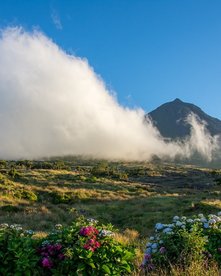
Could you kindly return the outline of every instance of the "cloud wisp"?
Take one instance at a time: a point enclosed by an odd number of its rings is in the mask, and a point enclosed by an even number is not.
[[[53,9],[51,13],[51,17],[52,21],[56,28],[56,29],[60,30],[64,29],[63,28],[59,14]]]
[[[174,158],[178,156],[189,157],[195,152],[200,153],[204,159],[211,160],[217,145],[216,137],[211,137],[206,130],[204,123],[199,121],[193,114],[187,119],[192,127],[192,135],[184,141],[174,142],[165,142],[149,119],[144,120],[144,111],[140,109],[131,109],[122,107],[117,100],[107,89],[104,82],[95,72],[85,59],[67,54],[43,34],[39,32],[26,33],[22,28],[9,28],[2,31],[0,39],[0,158],[10,159],[29,158],[38,158],[62,155],[80,155],[98,158],[134,160],[148,160],[154,155],[164,158]]]

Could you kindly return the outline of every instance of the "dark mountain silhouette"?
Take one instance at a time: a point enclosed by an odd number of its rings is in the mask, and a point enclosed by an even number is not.
[[[147,114],[151,119],[153,123],[158,129],[160,131],[161,135],[167,138],[182,138],[190,134],[190,126],[186,122],[187,117],[191,112],[196,114],[199,118],[207,123],[207,128],[212,135],[221,134],[221,120],[215,118],[210,116],[201,110],[200,108],[193,104],[184,102],[179,99],[175,99],[174,101],[166,103],[160,106],[148,114]]]

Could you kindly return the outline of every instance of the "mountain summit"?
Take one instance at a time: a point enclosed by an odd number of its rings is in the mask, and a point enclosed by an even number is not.
[[[193,104],[184,102],[177,98],[174,101],[166,103],[160,106],[148,114],[151,119],[153,123],[159,130],[162,136],[169,138],[182,138],[190,134],[190,126],[186,122],[186,118],[191,112],[197,115],[199,118],[207,123],[207,128],[212,135],[221,134],[221,120],[215,118],[210,116],[203,111],[197,106]]]

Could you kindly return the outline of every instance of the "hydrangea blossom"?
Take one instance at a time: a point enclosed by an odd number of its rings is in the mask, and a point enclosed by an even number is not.
[[[162,230],[164,228],[164,224],[160,223],[158,223],[155,225],[155,229],[158,230]]]
[[[143,261],[142,266],[145,270],[150,271],[154,268],[154,259],[159,257],[159,254],[166,254],[170,251],[165,246],[164,240],[166,234],[172,235],[178,233],[181,231],[186,231],[190,233],[194,231],[199,231],[204,234],[205,242],[208,243],[210,238],[208,237],[210,229],[221,229],[221,211],[216,215],[211,214],[205,217],[202,213],[192,218],[187,218],[183,216],[182,217],[176,216],[173,217],[173,223],[169,224],[156,223],[155,228],[155,235],[150,237],[149,241],[146,245],[145,256]],[[203,254],[208,258],[212,257],[211,253],[206,250]],[[221,254],[221,247],[217,247],[217,252]]]

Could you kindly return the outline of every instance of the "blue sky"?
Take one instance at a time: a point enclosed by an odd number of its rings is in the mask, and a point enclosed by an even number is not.
[[[109,88],[115,91],[121,104],[131,107],[141,107],[148,112],[165,102],[178,98],[188,102],[194,103],[211,115],[221,119],[221,10],[221,1],[189,0],[181,1],[163,0],[71,0],[50,1],[44,0],[0,0],[0,27],[20,25],[29,31],[36,27],[43,32],[66,51],[88,59],[89,63],[104,80]]]

